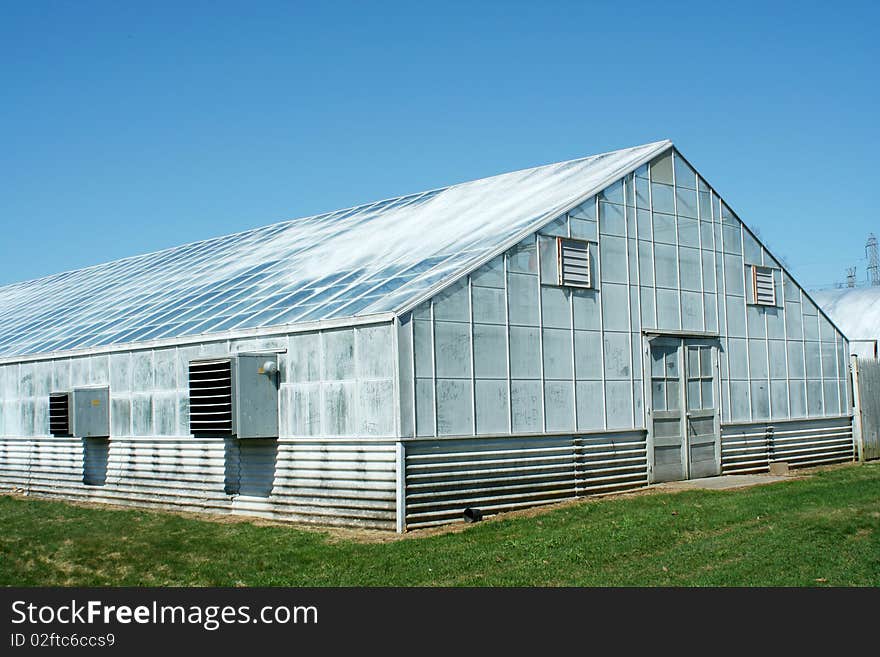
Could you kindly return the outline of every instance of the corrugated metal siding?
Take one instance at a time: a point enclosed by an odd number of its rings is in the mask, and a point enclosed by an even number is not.
[[[722,470],[724,474],[768,471],[770,462],[788,462],[793,468],[853,460],[854,448],[851,416],[794,421],[722,425]]]
[[[644,432],[609,434],[575,438],[575,451],[577,458],[577,494],[602,493],[647,484],[647,461],[646,436]]]
[[[460,520],[464,508],[475,507],[488,514],[567,499],[586,494],[640,486],[647,484],[647,463],[644,431],[593,436],[475,439],[451,439],[435,441],[411,441],[406,444],[406,524],[409,529]]]
[[[395,530],[396,460],[395,443],[331,443],[279,441],[272,494],[267,497],[248,495],[247,483],[262,475],[252,471],[257,462],[242,458],[241,493],[233,498],[232,512],[323,524],[350,525]],[[242,443],[246,454],[249,444]]]
[[[395,529],[395,443],[266,441],[245,442],[243,452],[235,441],[218,439],[169,439],[147,438],[110,440],[105,453],[98,444],[84,448],[81,438],[1,438],[0,443],[0,490],[25,492],[33,495],[138,506],[252,515],[303,522]],[[88,452],[90,480],[106,482],[102,485],[84,485],[84,456]],[[230,487],[240,494],[226,494]]]

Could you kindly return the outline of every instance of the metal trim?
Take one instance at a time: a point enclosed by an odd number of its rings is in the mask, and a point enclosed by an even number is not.
[[[391,323],[397,315],[392,311],[359,317],[351,317],[257,328],[233,330],[222,332],[159,339],[140,342],[132,342],[101,346],[8,357],[0,357],[0,365],[43,361],[117,353],[143,351],[168,347],[173,347],[261,337],[282,337],[298,333],[329,329]]]
[[[401,440],[395,443],[395,461],[396,469],[395,492],[395,528],[397,533],[404,533],[406,530],[406,462],[405,445]]]
[[[549,437],[589,437],[606,435],[641,434],[647,433],[644,428],[627,429],[601,429],[577,431],[558,431],[537,433],[533,432],[501,433],[482,434],[475,436],[468,434],[436,436],[423,436],[411,438],[379,438],[375,439],[388,443],[389,441],[394,442],[398,440],[406,442],[414,441],[427,442],[441,440],[488,440],[518,438],[536,438],[541,439]],[[351,442],[350,439],[337,439]]]
[[[544,354],[543,297],[543,287],[541,281],[541,273],[542,269],[540,239],[536,233],[534,241],[536,257],[536,263],[537,275],[536,279],[537,287],[538,313],[539,363],[539,372],[541,408],[541,425],[542,433],[546,432],[547,428],[546,405],[546,392],[547,382],[545,377]]]
[[[693,331],[655,330],[653,329],[645,329],[641,333],[650,340],[661,338],[693,338],[720,339],[721,335],[717,332]]]

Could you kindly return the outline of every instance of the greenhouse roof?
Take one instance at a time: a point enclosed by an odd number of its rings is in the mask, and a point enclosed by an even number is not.
[[[846,288],[811,292],[812,297],[817,303],[850,340],[857,340],[880,339],[880,287],[866,287],[864,288]]]
[[[574,160],[523,170],[318,215],[289,220],[259,228],[33,280],[0,287],[0,358],[263,328],[398,312],[455,279],[666,149],[672,142],[663,141]]]

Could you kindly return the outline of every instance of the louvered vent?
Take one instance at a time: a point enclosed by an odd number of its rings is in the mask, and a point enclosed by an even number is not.
[[[225,359],[211,361],[191,362],[189,368],[190,414],[190,430],[194,435],[207,434],[232,434],[232,381],[231,360]]]
[[[753,266],[753,273],[754,295],[755,303],[761,305],[776,305],[775,287],[773,274],[773,270],[769,268]]]
[[[590,255],[588,241],[559,238],[558,244],[560,265],[559,276],[561,285],[581,287],[591,287]]]
[[[70,436],[70,393],[66,392],[60,392],[58,393],[51,393],[49,397],[49,409],[50,431],[53,436]]]

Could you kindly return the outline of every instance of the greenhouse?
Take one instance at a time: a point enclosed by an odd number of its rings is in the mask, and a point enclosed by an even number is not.
[[[880,286],[857,288],[845,288],[816,291],[813,295],[819,307],[823,309],[837,326],[845,332],[849,340],[851,353],[858,355],[863,358],[878,359],[878,343],[880,343]]]
[[[774,462],[794,467],[854,459],[847,339],[671,142],[663,141],[325,213],[0,288],[0,489],[21,493],[120,504],[262,516],[292,521],[406,530],[586,495],[725,473],[766,472]]]

